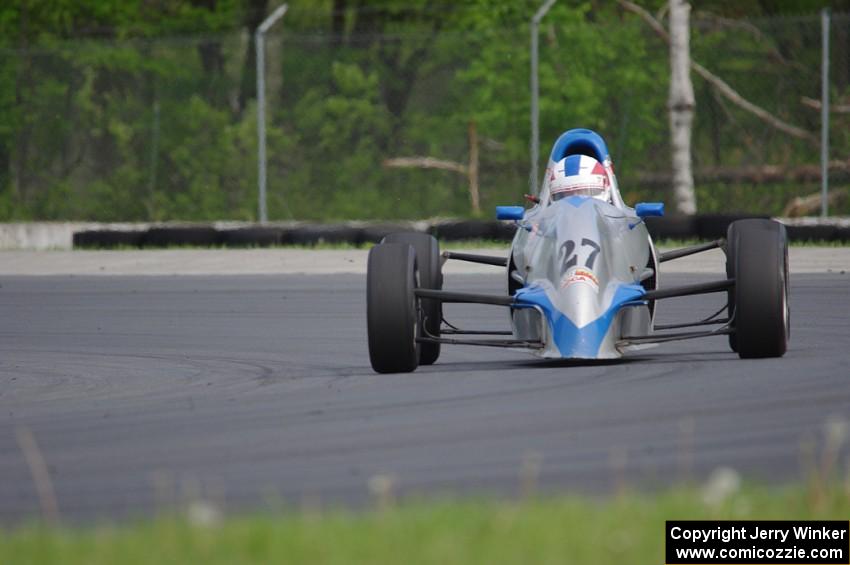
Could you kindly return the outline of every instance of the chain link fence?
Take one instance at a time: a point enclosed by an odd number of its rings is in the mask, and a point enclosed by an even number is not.
[[[470,215],[476,202],[486,217],[494,204],[518,202],[528,189],[529,111],[529,41],[527,25],[504,28],[403,30],[395,33],[292,31],[285,20],[267,38],[268,204],[270,220],[408,218]],[[79,219],[104,221],[254,219],[257,212],[257,143],[253,46],[247,31],[226,34],[130,41],[69,41],[0,50],[0,219]],[[771,116],[769,120],[742,109],[740,102],[693,73],[696,102],[693,154],[699,212],[782,213],[793,198],[819,192],[819,161],[821,28],[819,16],[745,21],[730,20],[694,13],[692,20],[692,59],[723,80],[736,95]],[[556,4],[541,26],[540,56],[541,169],[550,144],[565,128],[588,127],[598,130],[609,142],[626,202],[668,198],[669,166],[668,116],[669,54],[665,41],[631,13],[606,21],[577,20]],[[850,58],[847,15],[832,15],[831,55],[831,187],[838,195],[831,213],[850,214],[847,193]],[[788,135],[775,122],[797,127],[803,135]]]

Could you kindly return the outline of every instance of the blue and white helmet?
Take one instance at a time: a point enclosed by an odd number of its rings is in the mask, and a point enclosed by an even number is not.
[[[555,164],[550,173],[549,186],[552,202],[568,196],[581,195],[589,196],[603,200],[610,201],[610,183],[606,171],[602,164],[592,157],[584,155],[569,155]]]

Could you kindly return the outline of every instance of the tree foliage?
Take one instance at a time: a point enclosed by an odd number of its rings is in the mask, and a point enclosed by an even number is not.
[[[263,0],[10,0],[0,5],[0,219],[180,220],[253,219],[256,211],[256,121],[253,31],[274,4]],[[483,206],[514,201],[528,188],[529,98],[528,22],[540,2],[492,0],[435,3],[422,0],[292,0],[285,21],[268,36],[269,200],[271,218],[386,218],[468,214],[466,180],[449,171],[384,169],[381,162],[390,157],[423,155],[463,162],[468,156],[467,125],[474,120],[481,138],[481,182]],[[639,173],[668,170],[666,102],[668,67],[666,47],[614,2],[567,0],[556,3],[541,26],[541,149],[568,127],[592,127],[608,140],[627,199],[663,196],[656,187],[639,185]],[[693,56],[738,86],[744,95],[806,128],[817,129],[817,113],[799,106],[800,96],[817,97],[818,26],[783,23],[775,17],[802,12],[804,5],[766,0],[750,3],[710,0],[697,6]],[[724,104],[706,85],[697,83],[696,166],[813,162],[816,148],[778,137]],[[848,89],[848,36],[838,36],[836,96]],[[663,17],[662,0],[645,0],[642,4]],[[724,202],[700,197],[701,204],[730,207]],[[747,200],[736,208],[763,206],[763,200]],[[737,27],[728,18],[752,18]]]

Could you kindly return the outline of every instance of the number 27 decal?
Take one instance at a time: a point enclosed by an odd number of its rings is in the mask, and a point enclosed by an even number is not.
[[[574,253],[576,250],[576,243],[572,240],[566,240],[559,248],[558,257],[563,260],[561,271],[562,275],[569,269],[577,265],[578,259],[578,253]],[[585,260],[584,266],[592,270],[596,259],[601,250],[600,245],[596,242],[587,238],[583,238],[580,243],[581,248],[589,247],[591,250]]]

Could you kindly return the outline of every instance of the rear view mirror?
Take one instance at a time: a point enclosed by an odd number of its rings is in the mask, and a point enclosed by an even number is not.
[[[664,203],[660,202],[643,202],[635,204],[635,211],[637,216],[641,218],[652,217],[662,217],[664,214]]]
[[[524,215],[524,208],[521,206],[496,206],[496,218],[499,220],[521,220]]]

